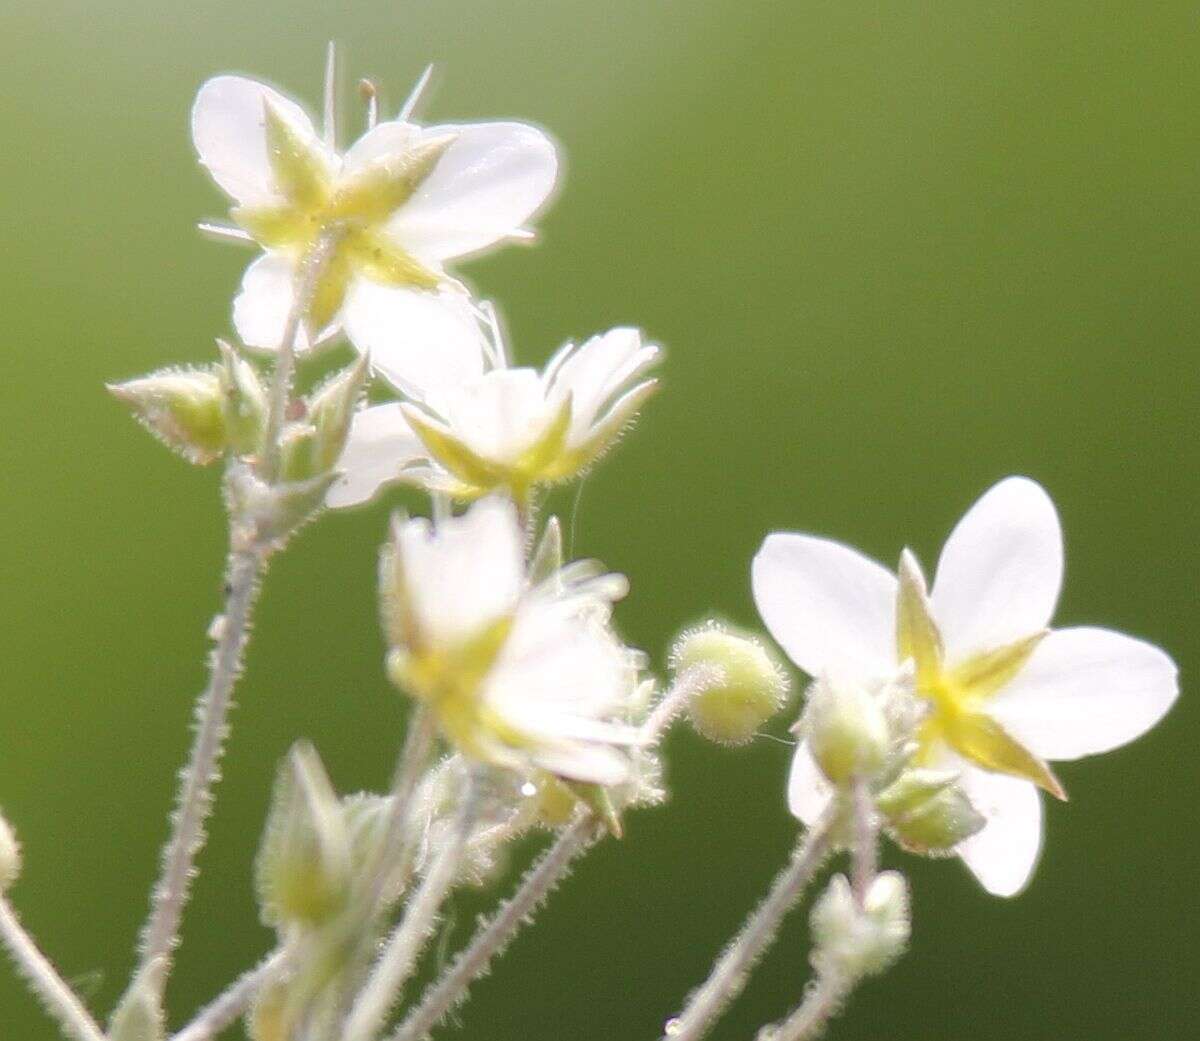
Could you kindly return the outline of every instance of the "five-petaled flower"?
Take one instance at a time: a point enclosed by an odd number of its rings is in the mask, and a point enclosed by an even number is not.
[[[241,229],[267,252],[248,267],[233,312],[238,333],[248,346],[278,350],[296,299],[301,265],[320,254],[324,259],[295,345],[302,351],[342,325],[357,348],[374,353],[397,339],[419,339],[426,324],[443,321],[430,309],[461,294],[450,283],[443,264],[525,232],[525,223],[550,197],[557,175],[557,150],[544,132],[523,123],[501,122],[423,127],[404,119],[377,124],[342,154],[318,135],[304,109],[263,83],[225,74],[209,80],[200,88],[192,113],[192,136],[202,163],[235,204],[230,214]]]
[[[381,594],[390,647],[388,669],[393,681],[433,710],[445,737],[467,757],[516,770],[539,768],[568,779],[607,785],[621,783],[629,774],[628,758],[621,748],[638,742],[638,730],[624,719],[637,686],[639,656],[616,639],[609,622],[612,602],[625,594],[627,584],[623,576],[605,574],[592,562],[577,562],[533,580],[527,575],[523,552],[524,535],[512,503],[493,497],[475,504],[466,514],[433,524],[422,518],[399,521],[384,556]]]
[[[900,661],[915,665],[917,693],[928,703],[928,714],[917,733],[919,763],[961,769],[963,787],[988,824],[957,848],[962,858],[988,891],[1009,896],[1021,890],[1032,873],[1041,845],[1041,808],[1037,787],[1063,798],[1062,790],[1046,760],[1069,760],[1111,749],[1142,735],[1166,713],[1178,694],[1175,663],[1159,648],[1116,632],[1090,627],[1047,630],[1060,590],[1063,567],[1062,537],[1056,510],[1044,490],[1031,480],[1014,476],[989,489],[958,524],[943,547],[931,593],[927,593],[918,563],[906,550],[897,577],[845,545],[804,534],[773,533],[753,560],[753,589],[758,609],[769,630],[795,663],[811,675],[834,675],[868,683],[893,672]],[[831,792],[803,744],[798,748],[789,783],[789,807],[807,823],[823,812]]]
[[[607,449],[657,386],[655,379],[639,379],[659,357],[659,347],[645,344],[638,329],[620,328],[559,349],[540,374],[532,368],[508,367],[498,331],[486,336],[478,324],[462,323],[470,342],[402,361],[381,371],[421,372],[424,386],[418,388],[411,379],[399,385],[410,400],[370,407],[357,415],[339,466],[343,476],[330,492],[329,505],[346,506],[366,501],[388,480],[402,479],[468,501],[500,489],[522,504],[535,487],[571,478],[587,468]]]

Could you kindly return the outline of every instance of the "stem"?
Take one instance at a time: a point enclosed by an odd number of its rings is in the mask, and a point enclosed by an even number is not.
[[[76,1041],[105,1041],[103,1033],[84,1006],[46,958],[20,924],[12,908],[4,898],[0,896],[0,941],[8,951],[18,972],[26,981],[30,989],[40,1000],[46,1012],[60,1024],[65,1035]]]
[[[479,779],[473,776],[448,840],[408,905],[400,922],[388,941],[368,980],[351,1009],[341,1035],[344,1041],[369,1041],[382,1025],[398,993],[411,974],[417,958],[433,928],[439,911],[458,872],[467,840],[477,817],[481,795]]]
[[[691,698],[720,678],[720,670],[714,667],[702,665],[689,668],[677,675],[673,683],[641,726],[641,738],[646,745],[655,745],[669,727],[684,709]]]
[[[878,866],[878,823],[867,782],[862,777],[854,781],[853,800],[855,842],[852,858],[853,892],[860,908],[864,905],[868,891],[877,874]]]
[[[790,864],[777,876],[767,897],[750,916],[735,939],[718,960],[706,982],[691,995],[683,1012],[672,1021],[662,1041],[697,1041],[708,1029],[725,1006],[741,992],[747,981],[749,970],[773,940],[781,919],[798,900],[815,874],[829,849],[832,826],[836,816],[836,807],[831,806],[819,822],[803,835],[793,854]]]
[[[205,840],[204,823],[211,810],[213,786],[219,775],[218,766],[223,749],[232,690],[239,675],[244,649],[248,641],[250,617],[267,554],[255,548],[232,549],[228,566],[225,607],[218,642],[210,658],[210,679],[196,710],[197,724],[189,762],[183,774],[171,835],[162,855],[162,873],[153,891],[151,913],[142,933],[139,973],[157,959],[164,958],[168,967],[161,976],[164,987],[172,951],[176,945],[182,912],[187,900],[196,857]]]
[[[302,325],[311,308],[317,286],[342,235],[342,230],[335,227],[324,231],[302,259],[297,270],[294,301],[285,323],[276,360],[271,390],[260,475],[270,484],[278,479],[281,460],[279,441],[286,419],[291,398],[295,364],[296,341]]]
[[[398,859],[406,854],[407,838],[406,829],[414,795],[421,779],[432,748],[435,724],[432,714],[424,705],[418,705],[411,719],[392,785],[392,804],[385,826],[385,834],[377,856],[365,876],[369,886],[363,909],[371,918],[380,911],[385,900],[390,869]]]
[[[282,948],[272,953],[257,966],[244,973],[220,995],[198,1013],[191,1023],[174,1035],[171,1041],[209,1041],[235,1022],[248,1008],[264,986],[285,970],[291,952]]]
[[[511,899],[490,921],[480,927],[471,942],[439,980],[427,990],[420,1003],[390,1037],[388,1041],[419,1041],[458,1004],[465,999],[470,984],[487,970],[492,959],[509,943],[521,926],[546,899],[565,875],[574,859],[585,851],[596,835],[596,819],[589,814],[578,819],[564,831],[528,873]]]
[[[757,1034],[756,1041],[808,1041],[819,1036],[829,1021],[837,1014],[853,987],[854,981],[849,977],[835,973],[818,977],[810,987],[801,1005],[784,1021],[763,1027]]]

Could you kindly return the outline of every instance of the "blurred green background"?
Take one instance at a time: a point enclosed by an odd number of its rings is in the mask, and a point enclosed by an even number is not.
[[[500,301],[521,360],[538,361],[564,339],[632,321],[669,347],[664,388],[636,430],[582,489],[575,549],[631,574],[634,591],[619,617],[628,638],[660,656],[679,625],[713,611],[753,624],[747,565],[763,534],[781,526],[831,534],[890,562],[907,541],[931,564],[950,524],[995,478],[1017,471],[1042,479],[1058,501],[1069,537],[1068,580],[1058,620],[1107,624],[1160,642],[1179,658],[1186,693],[1165,723],[1132,747],[1060,769],[1073,801],[1048,807],[1047,848],[1031,889],[1012,903],[987,897],[955,862],[905,862],[916,886],[914,948],[891,974],[866,986],[832,1032],[837,1039],[1188,1038],[1197,1036],[1197,696],[1186,687],[1200,659],[1196,620],[1200,294],[1200,16],[1194,3],[799,0],[563,0],[16,3],[0,0],[0,209],[4,216],[0,572],[3,588],[0,802],[26,843],[26,875],[11,895],[35,936],[102,1011],[111,1007],[129,967],[203,670],[204,630],[217,605],[224,537],[217,472],[192,469],[150,441],[102,391],[102,381],[211,355],[248,254],[201,241],[192,222],[221,215],[221,198],[193,160],[186,119],[196,87],[215,71],[250,71],[316,103],[325,40],[341,40],[353,78],[377,76],[395,107],[428,60],[439,62],[430,118],[524,117],[552,129],[570,162],[536,250],[509,249],[466,269],[478,290]],[[669,740],[671,803],[631,819],[627,839],[595,851],[461,1014],[464,1039],[653,1039],[782,864],[795,830],[782,801],[788,748],[766,738],[739,752],[713,748],[681,728]],[[250,867],[277,757],[301,734],[314,738],[342,790],[386,786],[405,710],[383,676],[372,579],[388,503],[309,528],[271,570],[240,697],[216,817],[171,994],[176,1024],[268,946],[251,901]],[[803,916],[798,914],[714,1038],[742,1039],[798,1001],[807,976]],[[0,1038],[36,1041],[54,1034],[9,972],[0,973]],[[460,932],[485,901],[474,895],[456,903]]]

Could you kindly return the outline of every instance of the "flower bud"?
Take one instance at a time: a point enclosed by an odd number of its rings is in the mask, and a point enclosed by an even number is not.
[[[884,710],[876,697],[857,684],[838,681],[825,676],[814,681],[809,690],[805,709],[799,725],[815,760],[827,778],[836,785],[846,784],[856,777],[871,777],[885,765],[890,745],[890,734]]]
[[[845,876],[835,875],[824,892],[815,903],[809,920],[815,945],[812,960],[818,972],[833,973],[852,979],[883,972],[904,952],[910,935],[909,902],[906,882],[900,873],[889,871],[880,874],[873,880],[860,907]]]
[[[108,1041],[161,1041],[165,1036],[165,1017],[162,1005],[162,994],[167,965],[167,959],[161,957],[154,960],[137,974],[113,1014],[106,1037]]]
[[[902,848],[914,853],[935,856],[948,854],[960,843],[982,829],[987,821],[973,806],[958,783],[958,775],[953,772],[916,768],[906,771],[877,797],[876,806],[886,819],[889,833]]]
[[[368,356],[362,355],[356,362],[332,377],[311,396],[308,405],[308,420],[315,432],[313,451],[313,473],[321,473],[333,469],[341,455],[347,439],[353,417],[363,392],[369,373]]]
[[[261,450],[268,419],[268,396],[257,370],[248,362],[237,354],[231,346],[223,341],[217,341],[223,361],[218,369],[224,419],[230,445],[234,451],[241,455],[256,453]]]
[[[165,444],[195,464],[204,465],[217,460],[229,446],[220,380],[212,368],[164,369],[141,378],[107,386],[110,393],[127,405],[138,420]]]
[[[279,770],[268,819],[256,864],[256,877],[263,920],[268,925],[296,922],[319,925],[340,910],[347,895],[352,866],[351,847],[343,811],[314,747],[304,741],[295,745]]]
[[[0,816],[0,894],[4,893],[18,878],[21,868],[21,854],[19,844],[12,829],[4,818]]]
[[[782,707],[789,688],[787,675],[758,640],[711,622],[683,634],[673,648],[671,664],[678,678],[692,670],[704,670],[708,676],[689,700],[688,709],[693,726],[703,736],[717,743],[743,744],[749,741],[763,724]]]

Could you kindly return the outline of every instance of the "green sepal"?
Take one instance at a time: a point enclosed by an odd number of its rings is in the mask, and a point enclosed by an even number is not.
[[[162,1041],[166,1035],[165,1016],[162,1004],[162,995],[168,959],[161,957],[154,960],[136,975],[121,1000],[112,1016],[107,1033],[107,1041]]]
[[[609,790],[604,786],[590,782],[584,782],[559,777],[560,782],[573,793],[578,800],[588,808],[616,839],[623,838],[623,825],[618,811],[612,800]]]
[[[355,412],[361,400],[369,375],[369,359],[363,354],[351,365],[336,374],[310,396],[308,407],[308,422],[315,431],[312,462],[317,473],[335,468],[345,446]]]
[[[162,442],[194,464],[206,465],[220,458],[229,446],[220,383],[216,366],[201,368],[182,368],[161,370],[123,383],[106,385],[109,392],[128,407],[135,417]]]
[[[230,447],[239,455],[256,454],[262,449],[268,414],[268,396],[258,371],[226,342],[217,340],[222,359],[217,371],[222,399],[223,418]]]

